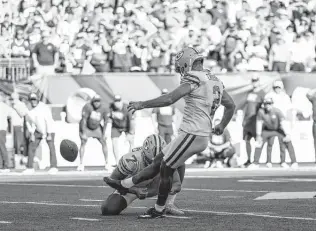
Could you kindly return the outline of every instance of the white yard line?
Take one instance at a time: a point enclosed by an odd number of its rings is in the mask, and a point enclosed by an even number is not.
[[[25,183],[0,183],[0,185],[4,185],[21,186],[30,186],[49,187],[60,187],[79,188],[110,188],[109,186],[91,185],[80,185],[52,184],[45,184],[29,183],[31,184]],[[216,189],[190,188],[182,188],[183,191],[191,191],[210,192],[235,192],[254,193],[267,193],[272,191],[252,190],[244,190],[224,189]]]
[[[73,220],[88,221],[100,221],[100,219],[88,218],[72,217],[74,218],[69,218]]]
[[[93,199],[79,199],[80,201],[87,202],[103,202],[103,200]]]
[[[314,199],[316,194],[316,191],[313,191],[309,192],[271,192],[259,197],[258,197],[253,200],[284,200],[303,199]]]
[[[201,210],[183,209],[183,211],[188,212],[199,214],[199,213],[206,214],[211,214],[227,216],[245,216],[260,217],[278,219],[294,220],[315,221],[316,223],[316,218],[306,217],[287,216],[275,215],[271,215],[259,213],[252,213],[232,212],[219,211],[205,210]],[[58,206],[79,207],[98,207],[101,205],[80,205],[76,204],[58,203],[37,202],[26,202],[6,201],[0,201],[0,204],[26,204],[39,205],[54,206]],[[129,208],[138,209],[144,209],[147,207],[131,207]]]
[[[192,217],[181,216],[177,216],[165,215],[165,216],[169,218],[180,219],[192,219]]]
[[[42,202],[31,202],[29,201],[25,202],[9,201],[0,201],[0,204],[26,204],[37,205],[54,206],[58,206],[75,207],[100,207],[100,205],[96,205],[84,204],[75,204],[59,203]]]
[[[0,224],[11,224],[13,222],[7,221],[0,221]]]
[[[247,216],[263,217],[270,218],[282,219],[293,220],[303,220],[316,221],[316,218],[302,217],[283,216],[275,215],[270,215],[259,213],[244,213],[230,212],[212,211],[195,210],[183,209],[183,211],[185,211],[195,213],[204,213],[208,214],[227,215],[233,215],[238,216],[236,215]]]

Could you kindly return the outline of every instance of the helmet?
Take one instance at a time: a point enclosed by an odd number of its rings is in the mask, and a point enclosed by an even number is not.
[[[175,66],[176,72],[180,73],[182,75],[187,72],[191,71],[193,63],[197,60],[200,60],[204,58],[204,56],[200,54],[199,53],[197,50],[191,47],[186,47],[188,48],[185,48],[176,55],[175,59]]]
[[[143,148],[143,153],[142,151],[145,160],[147,164],[151,164],[153,160],[161,151],[166,145],[166,143],[164,139],[160,136],[156,134],[154,134],[149,136],[144,140],[142,150]]]

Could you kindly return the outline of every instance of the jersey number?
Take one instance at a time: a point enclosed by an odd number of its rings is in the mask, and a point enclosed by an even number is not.
[[[214,115],[215,113],[215,112],[220,105],[221,96],[221,92],[219,86],[213,86],[213,102],[211,110],[211,115]]]

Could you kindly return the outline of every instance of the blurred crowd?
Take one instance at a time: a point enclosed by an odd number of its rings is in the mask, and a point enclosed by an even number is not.
[[[0,4],[1,8],[0,53],[1,57],[28,57],[32,56],[35,68],[38,60],[41,66],[50,65],[54,71],[77,73],[93,71],[99,72],[112,71],[135,71],[174,72],[173,66],[175,53],[184,46],[192,46],[204,52],[207,58],[206,65],[216,71],[224,72],[229,71],[302,71],[307,72],[314,71],[315,61],[315,25],[316,0],[180,0],[167,0],[163,1],[143,0],[125,1],[101,0],[1,0]],[[47,62],[46,54],[53,54],[55,59],[51,62]],[[34,49],[37,44],[41,44],[40,48]],[[37,56],[33,57],[34,52]]]

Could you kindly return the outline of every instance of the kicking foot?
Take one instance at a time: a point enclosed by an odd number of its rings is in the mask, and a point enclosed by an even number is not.
[[[163,218],[165,217],[164,212],[166,210],[161,211],[163,212],[159,212],[153,207],[152,207],[148,209],[144,214],[139,216],[138,218],[141,219],[148,219]]]
[[[121,181],[120,180],[116,180],[109,177],[104,177],[103,179],[106,184],[115,189],[119,191],[123,191],[128,189],[126,188],[121,185]]]
[[[168,204],[166,207],[166,214],[168,214],[178,216],[184,215],[185,213],[174,205],[175,204]]]

